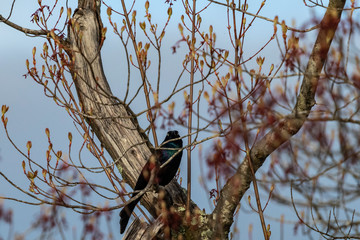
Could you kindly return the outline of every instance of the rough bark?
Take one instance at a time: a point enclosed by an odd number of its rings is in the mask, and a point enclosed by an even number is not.
[[[250,153],[250,158],[255,172],[262,166],[268,156],[300,130],[315,103],[315,96],[320,74],[324,65],[333,38],[340,20],[342,11],[345,4],[345,0],[331,0],[324,16],[321,22],[319,32],[309,59],[296,104],[291,115],[280,122],[261,139],[254,144]],[[219,201],[211,216],[211,228],[214,232],[211,238],[227,239],[230,228],[233,222],[233,215],[244,194],[249,188],[253,178],[249,162],[246,158],[241,164],[234,175],[226,183],[221,192]]]
[[[68,36],[69,48],[67,51],[72,59],[72,74],[79,100],[87,120],[95,134],[112,158],[127,183],[133,188],[137,178],[146,161],[151,154],[151,145],[139,126],[131,110],[120,101],[113,96],[109,85],[104,74],[101,57],[100,50],[102,23],[99,17],[100,11],[100,2],[95,0],[79,0],[78,5],[78,9],[75,11],[68,30]],[[186,205],[186,195],[178,183],[174,181],[166,187],[175,205],[182,206]],[[157,194],[148,194],[143,198],[142,203],[151,214],[156,218],[156,212],[154,206],[157,201]]]

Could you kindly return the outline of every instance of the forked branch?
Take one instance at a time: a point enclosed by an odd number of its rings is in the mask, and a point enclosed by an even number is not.
[[[345,0],[331,0],[324,16],[320,24],[320,29],[310,57],[307,66],[299,94],[297,98],[297,102],[291,114],[281,121],[261,139],[254,144],[251,150],[250,155],[253,167],[255,172],[262,166],[268,156],[299,131],[310,113],[311,109],[315,104],[315,95],[321,71],[322,71],[332,40],[334,37],[345,4]],[[211,221],[215,230],[213,237],[218,237],[223,238],[228,235],[231,226],[233,222],[233,215],[240,201],[250,186],[253,178],[249,162],[245,159],[238,168],[236,172],[227,182],[221,192],[218,203],[213,212]]]

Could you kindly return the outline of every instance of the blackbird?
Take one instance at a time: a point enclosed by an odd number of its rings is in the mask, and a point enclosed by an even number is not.
[[[139,191],[132,194],[132,198],[138,195],[140,190],[141,191],[147,186],[151,176],[151,171],[156,167],[155,174],[154,183],[162,186],[166,186],[173,179],[176,174],[180,164],[182,156],[182,150],[180,151],[178,150],[182,149],[183,144],[182,140],[179,135],[178,131],[169,131],[159,149],[155,150],[155,153],[152,155],[143,168],[137,181],[135,186],[134,191]],[[120,213],[120,233],[122,234],[125,230],[132,212],[144,193],[136,199],[131,202],[124,207]],[[173,155],[173,158],[165,165],[161,168],[158,167],[167,162]]]

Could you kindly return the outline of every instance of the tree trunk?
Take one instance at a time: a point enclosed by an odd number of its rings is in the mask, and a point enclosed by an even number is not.
[[[76,88],[82,111],[95,134],[112,158],[123,177],[130,186],[134,187],[141,170],[152,152],[152,147],[147,137],[139,126],[136,118],[128,108],[119,100],[113,96],[109,85],[106,79],[103,69],[100,51],[102,24],[99,17],[100,11],[98,1],[92,0],[79,0],[79,6],[74,13],[71,23],[68,29],[68,36],[69,48],[67,52],[72,59],[72,75]],[[168,192],[174,205],[185,207],[186,203],[186,194],[175,180],[166,187]],[[157,202],[157,194],[149,193],[144,196],[142,203],[152,216],[156,217],[155,207]],[[192,209],[196,206],[192,204]]]

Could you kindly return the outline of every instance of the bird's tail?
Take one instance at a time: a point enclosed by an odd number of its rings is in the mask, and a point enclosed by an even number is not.
[[[121,234],[124,233],[125,230],[128,223],[130,217],[135,207],[140,200],[141,198],[141,196],[140,195],[137,199],[131,202],[125,206],[122,210],[119,215],[120,215],[120,232]],[[136,194],[131,197],[134,197],[138,194]]]

